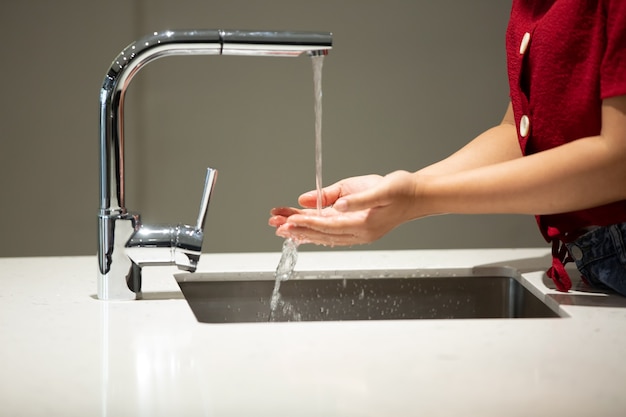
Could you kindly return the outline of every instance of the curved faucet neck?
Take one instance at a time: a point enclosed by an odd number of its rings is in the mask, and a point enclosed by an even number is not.
[[[125,198],[124,124],[123,113],[125,93],[133,77],[147,64],[158,58],[174,55],[239,55],[262,56],[297,56],[305,52],[312,55],[325,54],[332,47],[332,37],[331,33],[302,32],[234,31],[230,30],[181,30],[156,32],[128,45],[113,61],[105,77],[100,94],[100,210],[102,215],[126,213]]]

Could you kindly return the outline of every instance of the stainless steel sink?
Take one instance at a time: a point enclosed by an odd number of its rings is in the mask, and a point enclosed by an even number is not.
[[[198,322],[221,323],[286,321],[389,320],[418,319],[523,318],[559,317],[556,313],[511,276],[455,276],[435,271],[429,275],[383,271],[344,271],[338,272],[313,272],[299,273],[292,279],[281,282],[279,299],[273,312],[270,303],[275,282],[273,273],[227,274],[209,273],[177,274],[176,279]]]

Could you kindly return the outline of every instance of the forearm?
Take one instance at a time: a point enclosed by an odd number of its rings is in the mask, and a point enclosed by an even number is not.
[[[532,155],[449,175],[429,178],[419,188],[420,198],[428,207],[423,208],[430,214],[447,213],[496,213],[551,214],[579,210],[626,199],[626,173],[623,150],[611,146],[601,136],[581,139],[553,149]]]

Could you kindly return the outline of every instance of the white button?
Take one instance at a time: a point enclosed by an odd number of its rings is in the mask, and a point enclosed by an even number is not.
[[[526,52],[530,39],[531,36],[529,32],[526,32],[523,36],[520,46],[519,53],[522,55]]]
[[[530,121],[527,115],[523,115],[520,120],[519,127],[519,132],[522,138],[528,136],[530,127]]]

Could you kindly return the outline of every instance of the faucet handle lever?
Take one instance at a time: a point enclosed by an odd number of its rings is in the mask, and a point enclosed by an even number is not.
[[[218,170],[209,167],[207,170],[204,188],[201,201],[199,214],[196,225],[196,230],[201,231],[204,229],[204,225],[207,215],[209,204],[210,199],[217,177]]]

